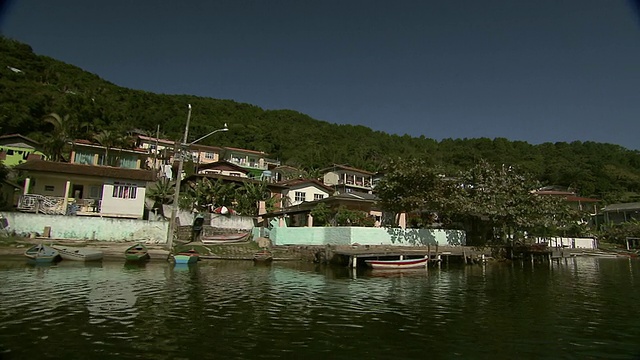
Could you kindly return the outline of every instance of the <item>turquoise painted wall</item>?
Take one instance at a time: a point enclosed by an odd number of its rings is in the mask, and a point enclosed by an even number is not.
[[[449,246],[466,245],[466,236],[465,231],[436,229],[411,229],[389,228],[351,227],[277,227],[270,230],[270,239],[274,245],[351,245],[355,244],[364,245],[420,246],[434,245]]]

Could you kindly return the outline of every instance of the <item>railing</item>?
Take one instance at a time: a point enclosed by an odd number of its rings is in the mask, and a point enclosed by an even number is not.
[[[252,163],[245,161],[241,160],[241,161],[230,159],[232,160],[227,160],[232,163],[239,165],[243,167],[253,168],[266,170],[268,167],[266,165],[262,166],[259,165],[259,163]]]
[[[64,202],[64,198],[60,197],[52,197],[35,194],[28,194],[20,196],[17,207],[18,211],[51,214],[60,214],[64,215],[67,211],[63,208]]]
[[[100,213],[101,201],[94,199],[85,199],[68,201],[67,208],[64,208],[64,197],[57,197],[45,196],[37,194],[27,194],[20,196],[17,207],[18,211],[27,212],[40,213],[54,215],[52,214],[63,215],[75,215],[79,212],[89,215],[88,213]]]

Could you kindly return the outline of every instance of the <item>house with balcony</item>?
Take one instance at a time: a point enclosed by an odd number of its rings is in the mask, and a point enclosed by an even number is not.
[[[225,160],[199,165],[198,164],[196,174],[202,175],[217,174],[230,177],[234,177],[248,179],[250,171],[245,168]]]
[[[269,172],[270,165],[271,167],[279,165],[279,161],[267,158],[267,154],[261,151],[242,149],[230,147],[224,147],[224,154],[223,159],[229,162],[240,166],[248,170],[249,170],[249,177],[253,179],[260,179],[264,178],[264,171]]]
[[[171,165],[173,161],[176,143],[175,141],[141,135],[137,135],[136,143],[136,147],[146,152],[147,156],[144,160],[141,167],[155,170],[159,177],[167,177],[171,178]]]
[[[97,216],[141,219],[144,215],[146,189],[149,182],[155,181],[156,177],[154,171],[139,168],[148,154],[143,150],[107,148],[84,140],[80,140],[75,143],[70,157],[71,163],[54,162],[39,160],[31,160],[14,167],[25,176],[23,192],[19,199],[17,209],[21,211],[51,214]]]
[[[373,189],[373,179],[375,174],[365,170],[353,168],[345,165],[333,165],[333,166],[320,170],[323,174],[323,183],[328,186],[334,188],[337,192],[342,193],[358,192],[363,193],[371,193]]]
[[[44,155],[41,149],[40,143],[25,136],[18,134],[12,134],[10,135],[6,135],[0,136],[0,159],[4,164],[6,166],[11,167],[22,163],[32,159],[44,159]]]

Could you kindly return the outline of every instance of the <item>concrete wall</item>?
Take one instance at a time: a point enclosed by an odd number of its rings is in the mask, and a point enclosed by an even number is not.
[[[153,221],[130,219],[70,216],[34,214],[15,212],[3,212],[2,215],[7,218],[10,229],[19,234],[26,233],[34,233],[43,234],[44,227],[51,227],[51,237],[68,239],[110,241],[142,241],[150,243],[165,243],[168,231],[168,221]]]
[[[350,245],[354,244],[367,245],[417,246],[436,245],[434,244],[453,246],[466,244],[466,235],[463,231],[434,229],[411,229],[389,228],[349,227],[276,227],[270,230],[269,236],[274,245]]]
[[[210,216],[210,222],[203,224],[215,228],[240,230],[249,231],[253,229],[255,225],[254,218],[245,216],[231,215],[215,214],[211,213]],[[182,226],[191,226],[193,223],[195,214],[184,210],[180,210],[177,215],[179,219],[179,224]],[[171,213],[171,208],[165,205],[164,211],[167,216]]]

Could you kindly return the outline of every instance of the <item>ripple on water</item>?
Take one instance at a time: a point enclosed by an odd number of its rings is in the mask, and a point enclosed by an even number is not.
[[[457,353],[459,358],[514,357],[516,350],[530,358],[544,357],[551,353],[558,358],[593,357],[609,348],[611,357],[632,354],[640,332],[633,322],[640,314],[631,300],[640,298],[634,279],[640,278],[638,266],[634,264],[598,263],[594,259],[550,266],[476,266],[428,271],[418,276],[351,276],[311,267],[278,266],[254,268],[251,263],[212,262],[177,270],[166,264],[151,263],[134,271],[106,262],[99,268],[74,267],[20,268],[5,269],[0,277],[0,332],[4,347],[18,358],[35,358],[28,352],[36,343],[39,348],[53,348],[67,340],[72,344],[57,357],[92,349],[100,357],[137,358],[222,357],[236,359],[292,356],[308,358],[415,358],[428,348],[433,358],[447,358]],[[474,344],[474,351],[468,349],[468,343]],[[501,338],[511,339],[507,345]]]

